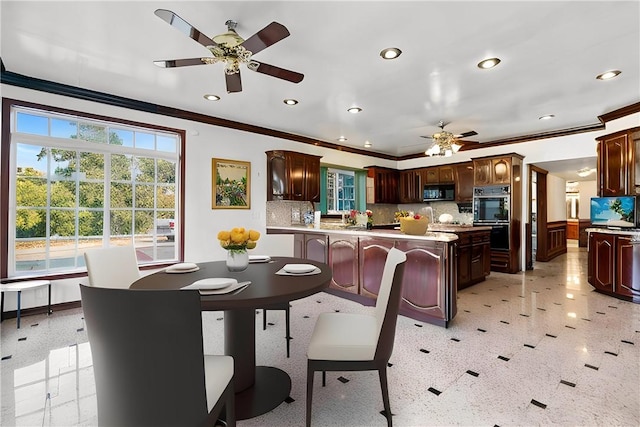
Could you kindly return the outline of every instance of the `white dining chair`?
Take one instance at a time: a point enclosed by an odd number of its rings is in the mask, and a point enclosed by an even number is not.
[[[140,278],[135,249],[133,246],[116,246],[112,247],[96,249],[91,249],[84,252],[84,257],[89,279],[90,286],[114,288],[128,288],[135,281]]]
[[[387,426],[392,427],[392,417],[390,407],[387,379],[387,365],[393,349],[398,312],[401,300],[402,284],[407,254],[393,247],[388,253],[382,276],[380,288],[375,307],[372,314],[360,314],[339,312],[321,313],[317,320],[308,346],[306,418],[306,427],[311,426],[312,400],[314,376],[316,371],[322,371],[322,385],[326,386],[326,371],[360,371],[377,370],[379,375]]]

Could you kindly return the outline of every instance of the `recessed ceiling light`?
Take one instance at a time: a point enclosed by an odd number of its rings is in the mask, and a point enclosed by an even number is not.
[[[349,113],[356,114],[362,111],[362,108],[358,107],[352,107],[347,110]]]
[[[340,142],[346,142],[347,140],[347,138],[343,136],[340,136],[340,137],[336,139]]]
[[[206,94],[205,93],[204,98],[210,101],[216,101],[220,100],[220,97],[216,95],[210,94]]]
[[[283,102],[288,105],[294,105],[298,104],[298,101],[294,99],[284,99]]]
[[[365,148],[369,148],[372,147],[372,143],[369,141],[365,141],[364,146]]]
[[[383,49],[380,53],[380,56],[384,59],[388,60],[393,59],[397,59],[395,58],[399,57],[402,52],[400,49],[396,48],[385,48],[387,49]]]
[[[540,117],[539,116],[539,120],[547,120],[551,119],[555,117],[555,115],[551,114],[547,114],[549,115],[544,115]]]
[[[597,76],[596,75],[596,79],[603,80],[608,80],[618,76],[622,72],[619,70],[611,70],[603,73]]]
[[[493,57],[495,58],[490,58],[483,60],[477,64],[478,67],[482,69],[489,69],[494,67],[498,65],[501,61],[499,58]]]

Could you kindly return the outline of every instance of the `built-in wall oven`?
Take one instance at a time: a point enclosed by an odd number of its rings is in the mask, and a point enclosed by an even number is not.
[[[510,186],[487,186],[485,187],[474,187],[473,200],[473,205],[474,225],[492,226],[491,237],[491,249],[496,250],[510,250],[510,235],[509,231],[510,211]]]

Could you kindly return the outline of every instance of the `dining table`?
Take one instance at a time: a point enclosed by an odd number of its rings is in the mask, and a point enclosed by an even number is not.
[[[321,291],[329,286],[332,276],[332,269],[326,264],[306,259],[287,257],[272,257],[268,261],[251,263],[245,271],[229,271],[225,261],[217,261],[197,263],[198,269],[190,272],[177,274],[171,273],[164,269],[138,279],[130,287],[131,289],[162,290],[173,290],[180,289],[202,279],[219,278],[229,278],[242,282],[251,281],[250,285],[237,291],[225,294],[208,295],[203,291],[201,297],[201,311],[224,311],[224,353],[234,358],[234,385],[236,396],[236,419],[241,420],[256,417],[275,408],[288,398],[291,390],[291,378],[284,370],[271,366],[256,366],[256,309],[307,297]],[[283,266],[292,264],[310,264],[318,267],[314,274],[283,274]]]

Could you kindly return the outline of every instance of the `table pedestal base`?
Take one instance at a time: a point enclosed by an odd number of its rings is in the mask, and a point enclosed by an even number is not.
[[[290,395],[291,387],[291,379],[287,373],[275,367],[257,366],[255,370],[255,381],[254,386],[236,394],[235,405],[236,416],[237,420],[243,420],[258,416],[268,412],[280,405]]]

